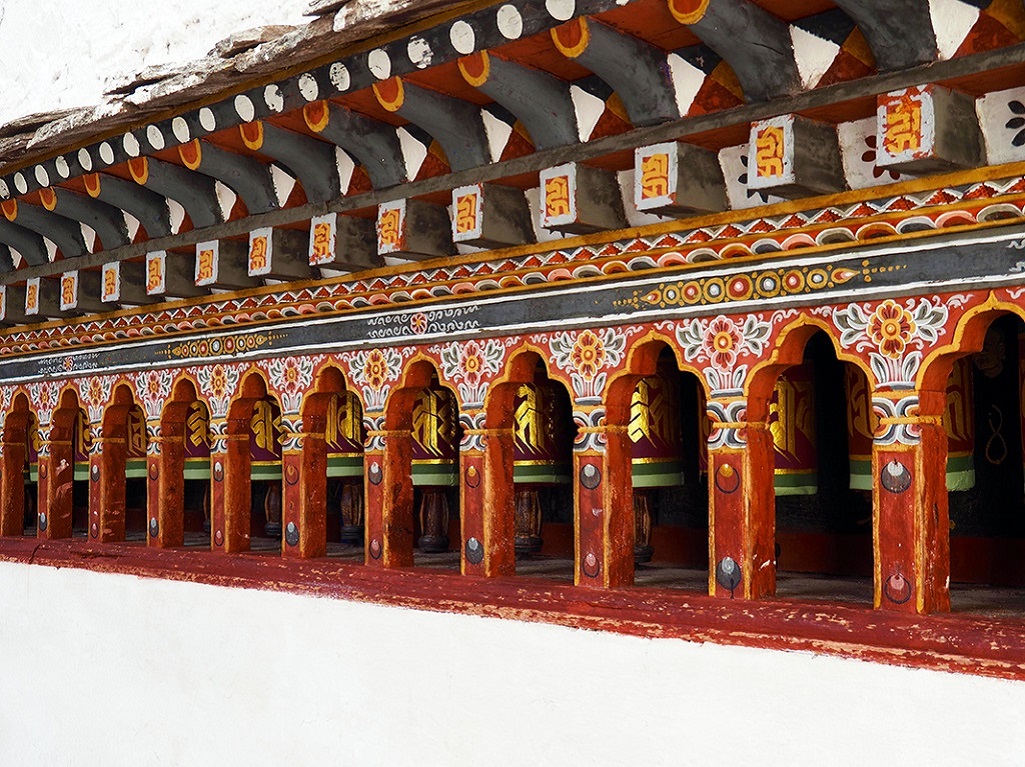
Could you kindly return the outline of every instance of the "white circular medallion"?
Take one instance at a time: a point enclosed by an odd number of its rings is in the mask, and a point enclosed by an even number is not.
[[[140,153],[140,145],[133,133],[130,132],[125,134],[122,139],[122,145],[124,150],[129,157],[138,157]]]
[[[450,30],[450,40],[456,51],[464,55],[467,55],[474,52],[475,48],[475,34],[473,29],[466,21],[460,20],[453,24]]]
[[[391,61],[387,52],[382,49],[373,49],[368,56],[368,66],[371,72],[377,79],[382,80],[389,78],[391,74]]]
[[[348,90],[351,84],[351,79],[347,68],[342,62],[334,62],[329,69],[329,76],[330,80],[337,90],[341,92]]]
[[[99,147],[98,152],[101,160],[108,165],[113,164],[114,160],[114,154],[113,149],[108,142],[103,142]]]
[[[428,42],[420,36],[415,36],[409,39],[407,46],[407,54],[410,61],[419,69],[423,69],[429,66],[433,59],[433,53]]]
[[[24,176],[20,171],[14,175],[14,183],[17,191],[23,194],[27,192],[27,182]]]
[[[549,14],[558,21],[567,21],[574,15],[575,9],[575,0],[546,0],[545,6]]]
[[[298,86],[300,93],[307,102],[315,101],[319,95],[319,87],[317,82],[313,75],[309,73],[303,73],[298,80]]]
[[[264,102],[271,111],[278,113],[282,111],[284,107],[284,100],[279,86],[273,84],[265,87],[264,92]]]
[[[172,124],[172,131],[175,137],[179,142],[184,143],[188,142],[191,138],[190,130],[187,123],[183,117],[178,116],[173,119]]]
[[[159,151],[163,149],[165,145],[165,140],[161,131],[157,125],[150,125],[147,129],[147,140],[152,148]]]
[[[252,121],[255,116],[255,108],[248,96],[241,94],[234,98],[234,105],[236,112],[243,121],[248,122]]]
[[[10,194],[9,188],[7,184],[4,180],[0,179],[0,199],[9,199]]]
[[[40,186],[45,187],[49,186],[49,176],[44,166],[38,164],[35,168],[35,177]]]
[[[80,165],[86,172],[90,172],[92,169],[92,160],[91,156],[86,148],[83,148],[79,150],[77,157]]]
[[[518,38],[522,35],[523,29],[523,21],[519,10],[510,3],[501,7],[498,12],[496,19],[498,28],[501,34],[507,39],[513,40]]]
[[[212,110],[207,107],[202,107],[199,112],[199,121],[204,130],[211,132],[216,129],[216,119]]]

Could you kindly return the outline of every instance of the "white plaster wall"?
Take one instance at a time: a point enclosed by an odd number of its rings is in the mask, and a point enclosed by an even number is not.
[[[705,765],[1021,764],[1025,748],[1025,684],[890,667],[826,657],[627,637],[543,625],[405,610],[339,601],[14,564],[0,564],[0,761],[2,765],[427,765]]]
[[[235,32],[262,25],[303,23],[308,0],[231,0],[212,2],[208,0],[0,0],[0,94],[0,125],[23,115],[60,108],[98,105],[103,98],[104,83],[122,74],[133,74],[150,65],[183,62],[201,58],[220,40]]]

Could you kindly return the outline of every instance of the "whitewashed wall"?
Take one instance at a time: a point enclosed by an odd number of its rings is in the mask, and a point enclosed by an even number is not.
[[[262,25],[303,23],[308,0],[227,0],[218,3],[207,0],[0,0],[0,94],[0,125],[23,115],[67,107],[93,106],[102,102],[104,83],[123,74],[133,74],[150,65],[184,62],[203,57],[217,42],[234,32]]]
[[[1025,748],[1025,684],[883,666],[825,657],[636,638],[493,619],[419,612],[339,601],[24,565],[0,564],[0,761],[2,765],[401,765],[670,765],[1021,764]]]

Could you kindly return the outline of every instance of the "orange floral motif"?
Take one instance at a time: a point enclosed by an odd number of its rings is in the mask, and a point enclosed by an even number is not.
[[[888,357],[896,359],[902,355],[908,343],[916,332],[916,325],[910,313],[892,300],[887,300],[878,306],[870,318],[866,330],[867,334],[878,346],[882,354]]]
[[[735,363],[743,338],[740,331],[735,322],[728,318],[720,316],[711,321],[703,340],[704,351],[708,356],[713,366],[723,369],[731,367]]]
[[[208,389],[215,398],[223,398],[227,393],[229,383],[226,369],[220,364],[213,366],[210,370],[209,374]]]
[[[377,349],[372,349],[367,355],[364,365],[363,375],[368,386],[372,389],[380,391],[389,377],[389,370],[387,360],[381,350]]]
[[[577,337],[572,350],[571,359],[573,365],[576,370],[585,380],[592,380],[605,365],[606,353],[602,340],[591,330],[584,330]]]

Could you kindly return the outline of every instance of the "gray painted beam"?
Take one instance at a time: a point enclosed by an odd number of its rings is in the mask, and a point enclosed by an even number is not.
[[[542,149],[574,144],[579,140],[576,112],[570,93],[569,84],[547,73],[504,60],[484,52],[460,60],[460,71],[467,82],[510,111],[523,123],[537,148]]]
[[[10,249],[7,245],[0,243],[0,273],[13,271],[14,269],[13,255]]]
[[[25,285],[5,285],[3,289],[3,294],[0,298],[2,305],[0,309],[0,325],[10,327],[8,326],[23,325],[34,320],[25,313]]]
[[[97,174],[98,188],[92,191],[87,184],[87,191],[97,199],[129,213],[139,221],[149,238],[170,236],[172,232],[169,210],[164,196],[118,177]],[[193,217],[193,225],[199,225]]]
[[[0,242],[18,251],[29,266],[40,266],[49,262],[48,250],[42,236],[17,225],[10,223],[6,218],[0,217]]]
[[[304,135],[283,129],[266,122],[260,122],[260,137],[254,140],[246,126],[239,126],[242,136],[248,147],[277,161],[288,169],[301,183],[307,198],[310,202],[326,201],[339,196],[341,192],[334,150],[331,145]]]
[[[199,142],[201,149],[198,165],[188,164],[196,171],[221,181],[239,195],[250,213],[262,213],[279,208],[270,169],[262,163],[251,157],[223,149],[207,142]],[[186,148],[193,145],[185,145],[178,150],[184,162],[188,163],[189,154]]]
[[[145,281],[145,265],[138,262],[114,262],[113,266],[117,268],[119,274],[118,289],[114,295],[108,296],[101,290],[101,301],[107,304],[120,305],[144,305],[152,303],[152,299],[147,295]]]
[[[326,111],[326,122],[322,123],[310,120],[306,111],[308,126],[325,138],[353,155],[364,169],[375,189],[394,187],[406,181],[406,171],[400,144],[394,128],[386,124],[346,109],[330,102]]]
[[[294,229],[255,229],[250,235],[249,245],[248,274],[253,277],[286,280],[310,279],[313,275],[308,256],[309,248],[309,231]],[[262,257],[257,265],[254,258],[254,250],[258,244]]]
[[[620,32],[592,19],[581,17],[566,25],[553,30],[552,36],[560,52],[588,69],[610,85],[622,101],[634,126],[653,125],[676,119],[680,116],[666,55],[663,51],[637,38]],[[579,45],[566,45],[562,35],[575,24],[582,40]]]
[[[151,258],[158,258],[163,260],[163,271],[164,275],[163,286],[151,290],[147,280],[146,292],[151,299],[172,298],[184,298],[208,295],[210,290],[195,285],[195,253],[158,252],[147,253],[147,270]]]
[[[64,258],[74,258],[88,253],[79,223],[48,211],[44,208],[19,201],[14,223],[36,232],[52,240],[60,249]]]
[[[702,17],[688,26],[692,32],[730,64],[742,86],[746,101],[759,102],[796,93],[803,90],[787,25],[748,0],[710,0]]]
[[[854,19],[872,51],[877,67],[881,71],[895,70],[935,61],[938,55],[936,36],[932,23],[929,0],[835,0],[837,6]]]
[[[61,302],[60,309],[62,316],[76,316],[103,312],[111,309],[101,301],[101,281],[100,274],[95,271],[78,271],[77,287],[73,300],[69,306],[66,302]]]
[[[87,225],[95,230],[105,250],[126,245],[131,242],[124,217],[121,210],[85,195],[61,188],[51,190],[55,199],[54,213]]]
[[[138,182],[159,194],[176,201],[185,209],[194,227],[199,228],[207,227],[222,223],[224,219],[221,214],[213,179],[202,174],[198,174],[176,165],[150,157],[146,158],[147,170],[145,178]],[[109,180],[104,177],[104,185]]]
[[[309,262],[316,267],[333,270],[352,272],[382,266],[384,262],[377,252],[377,235],[374,220],[332,213],[312,218],[309,254]]]
[[[388,84],[379,84],[374,86],[375,93],[382,106],[423,129],[438,141],[444,150],[452,171],[459,171],[488,164],[491,160],[487,137],[479,108],[469,102],[447,96],[400,79],[401,86],[395,98],[381,96]]]
[[[49,211],[50,210],[18,200],[16,216],[11,223],[29,229],[53,241],[65,258],[71,258],[88,253],[89,249],[85,246],[85,239],[82,235],[82,227],[78,222]]]

